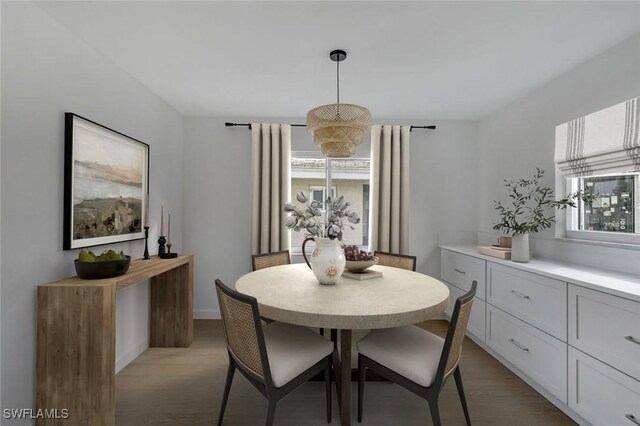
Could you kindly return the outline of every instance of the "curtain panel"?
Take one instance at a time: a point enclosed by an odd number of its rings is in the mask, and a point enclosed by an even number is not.
[[[640,98],[638,97],[566,123],[556,127],[554,160],[562,174],[567,178],[636,171],[640,171],[640,121],[638,105]]]
[[[285,214],[283,210],[283,202],[290,201],[290,191],[291,126],[286,124],[266,124],[252,123],[252,175],[251,198],[251,254],[259,254],[289,249],[290,241],[288,229],[284,226]]]
[[[370,227],[369,231],[370,249],[393,253],[408,254],[409,250],[409,191],[410,169],[410,126],[388,125],[374,125],[371,130],[371,181],[370,204]]]

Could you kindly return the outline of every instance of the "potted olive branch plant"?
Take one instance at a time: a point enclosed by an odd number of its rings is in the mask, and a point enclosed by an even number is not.
[[[307,237],[304,241],[302,247],[303,256],[307,264],[321,284],[335,284],[342,273],[346,264],[344,253],[339,243],[342,239],[342,232],[346,221],[351,224],[357,224],[361,221],[358,213],[349,209],[351,203],[345,201],[343,196],[334,199],[327,197],[324,203],[316,200],[310,200],[304,192],[297,192],[296,197],[297,201],[305,204],[304,208],[300,208],[289,202],[284,202],[284,211],[292,213],[284,222],[287,228],[297,231],[306,230]],[[311,261],[307,257],[305,251],[305,244],[311,240],[315,241],[316,246],[311,256]],[[353,225],[348,225],[353,229]]]
[[[529,262],[529,233],[535,233],[550,228],[555,221],[555,209],[564,209],[577,206],[576,201],[581,200],[589,204],[593,201],[594,196],[580,191],[571,194],[561,199],[555,199],[554,191],[550,188],[541,185],[540,180],[544,175],[544,170],[537,168],[536,172],[531,179],[509,180],[504,180],[511,203],[510,205],[494,200],[494,205],[500,218],[499,222],[493,225],[493,229],[501,231],[506,234],[513,234],[511,260],[518,262]],[[553,209],[552,214],[548,209]]]

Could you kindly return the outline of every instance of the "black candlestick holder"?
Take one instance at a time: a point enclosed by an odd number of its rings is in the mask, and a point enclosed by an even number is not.
[[[158,256],[161,257],[166,254],[165,246],[166,242],[166,238],[164,236],[160,236],[158,239],[159,248],[158,249]]]
[[[173,253],[171,252],[171,248],[172,244],[170,243],[168,243],[166,244],[167,248],[167,252],[161,257],[164,258],[175,258],[179,255],[177,253]]]
[[[164,259],[175,258],[177,257],[177,253],[171,253],[171,243],[166,244],[166,240],[164,236],[160,236],[158,240],[159,248],[158,253],[158,257]]]
[[[143,258],[144,260],[148,260],[150,259],[148,247],[148,236],[150,227],[148,226],[144,226],[145,244],[145,248]]]

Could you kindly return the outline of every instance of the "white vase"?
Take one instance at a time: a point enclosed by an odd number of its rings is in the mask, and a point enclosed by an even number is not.
[[[340,246],[340,242],[336,239],[323,238],[317,237],[308,237],[303,243],[302,249],[304,258],[308,265],[312,270],[320,284],[329,285],[336,284],[344,269],[346,262],[343,250]],[[315,241],[316,246],[311,255],[309,260],[305,253],[305,244],[311,240]]]
[[[512,238],[512,245],[511,260],[515,262],[526,263],[530,261],[529,236],[528,232],[523,234],[514,234]]]

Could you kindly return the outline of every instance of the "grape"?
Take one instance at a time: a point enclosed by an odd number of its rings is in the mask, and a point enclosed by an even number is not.
[[[346,260],[353,261],[365,261],[372,260],[374,257],[371,252],[368,252],[364,250],[359,250],[357,246],[353,245],[343,245],[343,248],[345,255]]]

